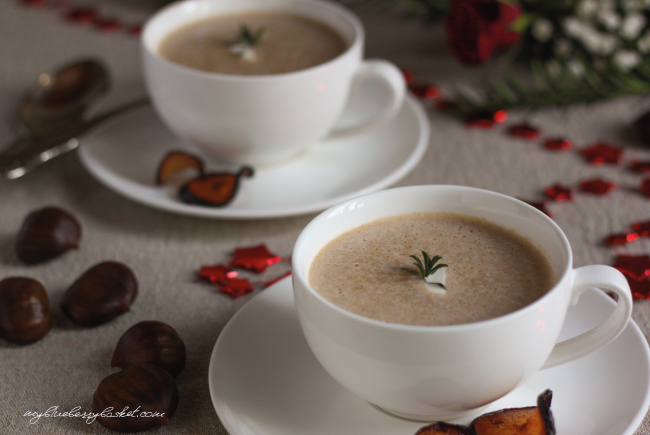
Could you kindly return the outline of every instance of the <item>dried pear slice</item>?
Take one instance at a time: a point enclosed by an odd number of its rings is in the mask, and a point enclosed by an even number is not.
[[[468,427],[442,422],[436,422],[432,424],[424,427],[419,430],[415,435],[473,435],[473,433]]]
[[[212,173],[203,175],[191,180],[182,187],[179,192],[180,197],[185,203],[216,207],[227,205],[234,197],[237,192],[239,185],[239,181],[242,176],[251,177],[254,172],[252,168],[246,166],[241,168],[239,172],[235,174],[231,173]]]
[[[538,396],[538,407],[513,408],[505,409],[482,415],[477,418],[471,423],[471,427],[476,435],[556,435],[553,418],[550,409],[552,394],[551,390],[547,390]]]
[[[204,162],[198,157],[183,151],[170,151],[163,159],[157,171],[156,182],[159,186],[163,184],[175,174],[188,169],[194,169],[198,170],[199,174],[203,176],[204,170]]]

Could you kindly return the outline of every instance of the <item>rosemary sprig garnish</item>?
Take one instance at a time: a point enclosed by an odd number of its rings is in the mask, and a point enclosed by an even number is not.
[[[412,264],[415,265],[419,272],[419,277],[426,282],[426,278],[434,274],[435,272],[444,267],[450,267],[445,263],[435,264],[442,259],[442,256],[437,255],[431,258],[428,253],[424,251],[421,251],[423,259],[422,261],[417,255],[411,255],[410,257],[415,260]],[[409,269],[403,267],[403,269],[414,275],[418,274]],[[441,283],[431,283],[441,287],[446,290],[446,287]]]
[[[256,32],[254,32],[245,24],[240,25],[240,30],[236,38],[231,41],[230,44],[231,47],[239,45],[244,46],[251,48],[257,46],[261,42],[262,36],[266,29],[262,27],[258,28]]]

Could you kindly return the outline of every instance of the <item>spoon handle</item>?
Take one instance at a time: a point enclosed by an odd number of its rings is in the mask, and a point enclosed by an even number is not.
[[[53,136],[44,138],[32,137],[20,138],[8,146],[4,151],[0,151],[0,178],[13,179],[20,177],[41,164],[63,153],[73,150],[79,146],[79,137],[83,134],[102,123],[118,115],[149,103],[149,99],[140,99],[92,118],[66,134]]]

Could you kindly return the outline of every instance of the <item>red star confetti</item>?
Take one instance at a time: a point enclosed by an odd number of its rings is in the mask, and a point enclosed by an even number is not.
[[[529,140],[535,140],[539,135],[539,129],[531,126],[528,124],[525,123],[517,125],[511,126],[508,130],[512,136]]]
[[[275,279],[264,282],[264,288],[266,288],[278,282],[286,277],[291,275],[292,271],[288,271],[276,278]]]
[[[600,179],[590,179],[588,180],[584,180],[580,182],[579,187],[580,191],[587,193],[598,195],[606,195],[611,191],[616,188],[616,183],[607,181]]]
[[[65,17],[67,21],[85,25],[91,24],[96,18],[96,14],[95,10],[88,8],[82,9],[75,9],[68,12]]]
[[[641,193],[645,196],[649,198],[650,198],[650,178],[645,178],[642,182],[640,188]]]
[[[553,139],[547,139],[543,145],[546,149],[554,151],[564,151],[572,149],[574,146],[573,142],[567,139],[559,138]]]
[[[412,94],[421,99],[434,99],[438,98],[440,94],[438,88],[434,86],[429,85],[420,83],[412,83],[408,85],[408,87]]]
[[[632,160],[630,163],[630,168],[635,171],[638,172],[645,173],[650,172],[650,161],[640,161]]]
[[[488,129],[493,128],[497,123],[501,123],[506,121],[508,117],[506,110],[502,110],[492,113],[482,113],[473,115],[466,119],[466,124],[468,127],[472,127]]]
[[[234,271],[227,267],[223,265],[216,265],[214,266],[201,266],[199,273],[199,279],[207,281],[215,285],[222,285],[226,283],[228,279],[232,279],[238,277],[238,272]]]
[[[647,277],[638,281],[632,281],[628,279],[628,283],[629,283],[633,298],[646,300],[650,298],[650,281]]]
[[[407,84],[408,85],[414,82],[415,80],[415,74],[412,72],[407,70],[403,70],[402,73],[404,77],[404,79]]]
[[[545,193],[546,197],[550,200],[561,202],[566,201],[572,201],[573,197],[571,189],[565,186],[558,184],[549,187],[545,189]]]
[[[276,255],[269,252],[266,246],[263,244],[247,248],[241,248],[235,249],[233,258],[231,264],[232,267],[238,267],[254,271],[261,274],[269,266],[281,261],[282,257]]]
[[[618,255],[614,264],[613,267],[617,269],[628,278],[635,281],[639,281],[640,279],[647,278],[650,274],[650,256],[646,255]]]
[[[135,24],[137,25],[132,25],[127,28],[127,31],[131,36],[138,37],[141,35],[142,30],[143,26],[140,24]]]
[[[457,104],[454,102],[450,100],[444,99],[438,99],[435,104],[435,106],[438,110],[443,111],[450,111],[456,108]]]
[[[638,240],[639,234],[635,232],[631,232],[629,233],[615,234],[608,236],[605,240],[605,244],[611,246],[618,245],[622,245]]]
[[[639,233],[640,237],[650,237],[650,221],[646,221],[644,222],[633,223],[632,225],[632,229],[637,232]]]
[[[225,283],[219,286],[220,291],[229,295],[234,298],[236,298],[252,292],[253,288],[248,279],[228,278]]]
[[[121,30],[121,25],[118,20],[112,19],[108,19],[106,20],[98,20],[94,23],[97,28],[101,31],[107,33],[114,33]]]
[[[40,7],[44,5],[46,3],[45,0],[22,0],[21,3],[22,4],[29,7]]]
[[[546,201],[533,201],[523,200],[522,198],[522,201],[528,204],[537,209],[548,216],[552,218],[552,216],[548,211],[546,207]]]
[[[588,162],[595,165],[608,164],[618,164],[622,157],[623,153],[622,149],[608,145],[604,143],[599,143],[592,146],[586,147],[581,149],[580,152]]]

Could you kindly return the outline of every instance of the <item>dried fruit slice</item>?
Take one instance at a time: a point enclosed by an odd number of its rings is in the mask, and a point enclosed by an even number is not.
[[[216,207],[224,206],[230,202],[234,197],[238,190],[240,177],[244,176],[251,177],[254,172],[252,168],[246,166],[241,168],[239,172],[235,174],[231,173],[213,173],[200,176],[188,182],[180,189],[179,194],[181,200],[187,203]]]
[[[437,422],[424,427],[419,430],[415,435],[473,435],[473,433],[468,427],[442,422]]]
[[[197,169],[202,176],[204,172],[204,164],[202,160],[196,156],[182,151],[171,151],[163,159],[158,169],[156,179],[156,183],[160,185],[166,182],[173,175],[188,169]]]
[[[555,435],[554,421],[550,409],[552,394],[551,390],[545,390],[538,398],[538,407],[514,408],[505,409],[482,415],[474,420],[470,426],[476,435]]]

